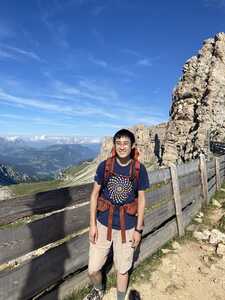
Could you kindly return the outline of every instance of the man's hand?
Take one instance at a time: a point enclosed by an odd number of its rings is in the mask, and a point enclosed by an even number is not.
[[[91,227],[90,225],[89,234],[89,240],[90,242],[95,244],[98,238],[98,232],[97,227],[96,225],[92,225]]]
[[[139,244],[141,240],[141,234],[138,232],[134,230],[133,236],[132,239],[132,248],[136,248]]]

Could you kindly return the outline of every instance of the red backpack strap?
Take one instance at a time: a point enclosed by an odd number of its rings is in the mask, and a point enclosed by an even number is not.
[[[140,172],[140,161],[136,160],[135,161],[135,168],[136,176],[137,184],[139,182]]]
[[[138,150],[135,146],[133,149],[132,147],[131,154],[132,159],[136,160],[134,161],[138,160],[139,154]]]
[[[114,170],[115,158],[116,157],[111,157],[107,159],[105,163],[104,177],[104,181],[108,180],[107,179],[113,171]]]

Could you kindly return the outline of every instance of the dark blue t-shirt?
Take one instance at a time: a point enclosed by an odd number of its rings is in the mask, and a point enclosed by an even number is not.
[[[138,187],[136,180],[133,181],[129,176],[130,168],[130,164],[127,166],[120,166],[115,159],[114,174],[109,177],[105,183],[104,178],[105,160],[98,165],[94,179],[99,185],[102,185],[100,193],[103,197],[115,204],[119,206],[128,203],[132,202],[138,195],[138,191],[145,190],[149,187],[149,182],[148,175],[146,169],[144,165],[140,163],[140,171],[138,183]],[[126,213],[125,218],[126,225],[126,229],[130,229],[136,226],[137,217]],[[108,225],[108,211],[102,212],[97,211],[97,218],[99,222],[106,226]],[[113,221],[112,228],[116,229],[120,229],[120,225],[119,208],[115,208],[113,217]]]

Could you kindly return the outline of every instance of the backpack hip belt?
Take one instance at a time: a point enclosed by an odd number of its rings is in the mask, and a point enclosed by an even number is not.
[[[97,203],[97,210],[103,212],[107,210],[109,210],[108,221],[107,236],[107,240],[111,241],[112,237],[112,224],[114,211],[117,206],[119,208],[120,218],[120,225],[121,231],[122,243],[126,243],[126,236],[125,232],[126,228],[125,217],[125,213],[127,213],[131,215],[137,215],[138,207],[138,198],[135,198],[131,203],[127,203],[123,205],[119,206],[113,204],[108,200],[102,197],[99,197]]]

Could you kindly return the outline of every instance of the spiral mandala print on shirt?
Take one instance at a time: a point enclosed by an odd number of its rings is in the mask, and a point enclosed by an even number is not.
[[[119,205],[125,203],[129,195],[132,191],[132,184],[129,178],[118,175],[119,176],[111,176],[107,184],[107,188],[109,192],[110,198],[114,203]]]

